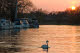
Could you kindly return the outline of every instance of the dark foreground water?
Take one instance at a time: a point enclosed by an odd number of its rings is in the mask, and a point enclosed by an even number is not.
[[[32,29],[34,28],[30,29],[25,29],[19,30],[21,29],[7,30],[1,30],[0,33],[0,53],[80,53],[80,26],[75,26],[61,25],[40,25],[40,28],[38,29]],[[42,49],[41,47],[40,49],[41,45],[46,44],[45,41],[48,40],[49,42],[50,49],[49,47],[48,52],[47,51]]]

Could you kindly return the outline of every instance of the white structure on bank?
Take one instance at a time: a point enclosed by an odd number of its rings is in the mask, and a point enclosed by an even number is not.
[[[1,19],[0,22],[0,29],[14,29],[19,28],[20,29],[25,28],[29,28],[29,24],[27,20],[26,19],[16,20],[13,22],[9,21],[11,20]]]

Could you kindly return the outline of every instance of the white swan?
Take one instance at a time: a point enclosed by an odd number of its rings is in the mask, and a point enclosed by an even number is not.
[[[47,39],[46,44],[47,45],[42,45],[41,48],[46,49],[48,49],[49,48],[48,43],[49,41]]]

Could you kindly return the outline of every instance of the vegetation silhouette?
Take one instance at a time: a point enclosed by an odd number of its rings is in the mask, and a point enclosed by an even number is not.
[[[55,11],[48,13],[46,13],[42,10],[38,10],[34,12],[31,12],[31,14],[35,15],[39,21],[40,24],[42,25],[46,24],[44,25],[80,25],[80,6],[79,6],[75,8],[77,9],[76,10],[68,9],[64,10],[66,11],[60,12],[55,12]]]
[[[16,7],[16,3],[17,1],[17,5],[18,9],[17,10],[18,18],[22,17],[24,17],[19,15],[24,15],[23,12],[25,13],[26,12],[30,12],[32,9],[33,4],[28,0],[13,0],[15,1],[11,0],[0,0],[0,18],[4,18],[3,17],[7,19],[14,19],[15,15]]]
[[[39,22],[39,24],[44,25],[42,24],[49,25],[80,25],[80,6],[76,7],[76,10],[74,10],[67,8],[65,11],[61,12],[63,11],[59,12],[61,11],[57,12],[53,11],[52,12],[48,12],[42,9],[36,9],[38,8],[34,7],[33,3],[29,0],[14,0],[15,1],[11,0],[0,0],[0,18],[5,18],[10,20],[13,21],[15,15],[16,5],[16,1],[18,2],[17,7],[18,5],[17,14],[17,18],[24,18],[24,17],[28,18],[37,19]]]

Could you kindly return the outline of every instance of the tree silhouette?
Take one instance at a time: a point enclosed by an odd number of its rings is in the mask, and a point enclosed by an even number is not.
[[[16,1],[18,2],[17,7],[18,7],[17,11],[18,9],[18,13],[23,13],[30,12],[33,5],[30,1],[30,0],[0,0],[0,17],[13,18],[14,18],[15,14],[16,6]]]

